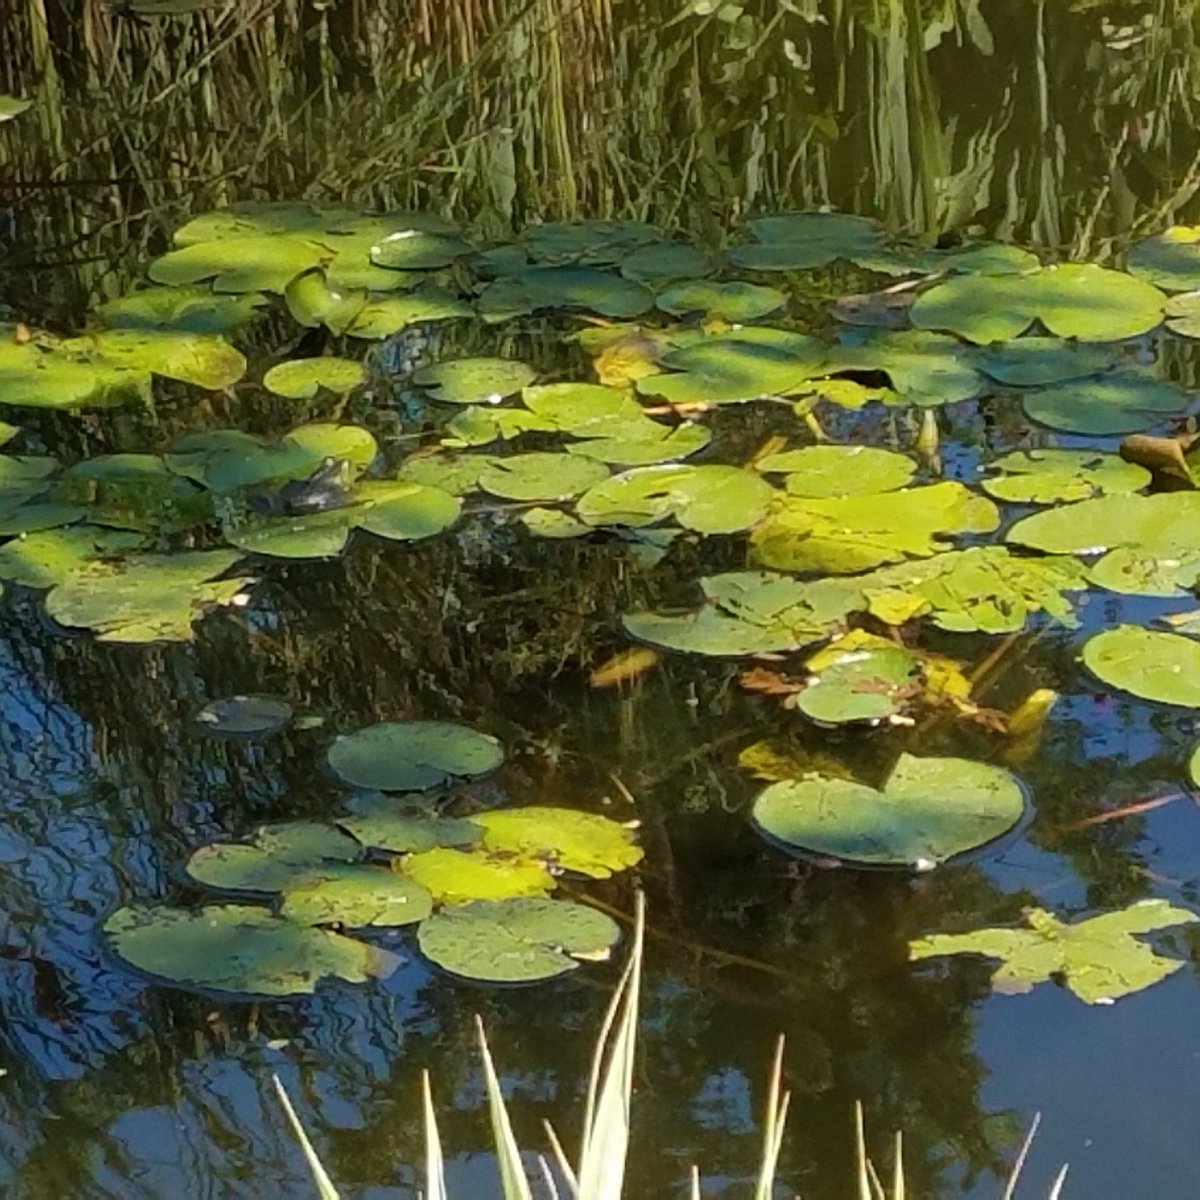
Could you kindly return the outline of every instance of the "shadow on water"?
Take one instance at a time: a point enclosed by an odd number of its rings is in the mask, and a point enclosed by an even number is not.
[[[345,1194],[378,1200],[417,1194],[419,1071],[432,1071],[458,1195],[495,1195],[469,1017],[482,1013],[505,1073],[518,1132],[531,1145],[545,1116],[574,1136],[590,1045],[614,972],[600,967],[533,990],[485,990],[449,980],[414,955],[385,984],[257,1005],[217,1001],[147,984],[109,958],[95,937],[96,919],[130,897],[189,895],[179,867],[192,846],[268,819],[331,813],[341,793],[321,764],[330,733],[409,714],[460,720],[500,736],[509,761],[481,790],[516,802],[575,803],[641,819],[651,926],[638,1079],[632,1195],[676,1196],[693,1161],[713,1178],[712,1196],[748,1194],[773,1039],[785,1033],[794,1103],[781,1175],[807,1198],[849,1194],[852,1101],[862,1099],[873,1131],[905,1130],[913,1195],[988,1195],[1030,1112],[1046,1113],[1028,1177],[1047,1180],[1069,1158],[1074,1195],[1185,1194],[1200,1178],[1181,1114],[1196,1106],[1196,981],[1189,971],[1109,1011],[1048,987],[1020,1000],[990,996],[986,965],[956,960],[908,967],[906,941],[925,932],[1015,920],[1023,905],[1113,907],[1152,893],[1195,903],[1199,837],[1189,801],[1120,822],[1071,829],[1097,810],[1174,789],[1196,730],[1181,714],[1094,690],[1074,661],[1081,634],[1042,630],[1016,640],[987,700],[1009,710],[1034,686],[1062,692],[1039,755],[1022,769],[1038,806],[1027,840],[923,878],[817,869],[762,843],[744,818],[757,784],[736,762],[752,742],[821,747],[870,774],[899,746],[995,756],[986,733],[939,722],[884,747],[862,734],[808,734],[779,706],[738,689],[733,666],[675,656],[621,690],[592,691],[587,673],[625,644],[616,618],[629,607],[679,600],[700,570],[685,547],[652,572],[612,542],[542,543],[505,529],[489,541],[466,532],[412,549],[359,540],[334,564],[264,565],[250,609],[208,617],[193,646],[114,647],[50,631],[33,601],[10,595],[0,633],[0,748],[6,779],[0,868],[0,1188],[15,1200],[306,1196],[311,1186],[268,1084],[278,1070]],[[0,90],[37,99],[28,119],[0,130],[0,293],[19,318],[70,329],[91,301],[119,293],[189,214],[235,199],[309,196],[442,211],[489,235],[551,217],[630,215],[714,239],[747,211],[828,204],[881,217],[892,230],[952,238],[971,230],[1101,262],[1137,235],[1195,215],[1200,159],[1191,108],[1200,86],[1193,3],[1060,4],[1029,0],[813,0],[802,4],[531,0],[484,3],[258,0],[166,20],[95,0],[0,0]],[[37,432],[67,458],[127,446],[160,447],[182,428],[232,419],[217,396],[206,412],[165,403],[156,418],[42,419]],[[326,723],[255,744],[204,738],[193,716],[212,697],[275,693]],[[957,416],[945,448],[951,467],[1018,443],[1021,429]],[[262,433],[327,413],[255,398],[237,421]],[[552,370],[580,369],[553,331],[530,326],[518,351]],[[1107,596],[1083,611],[1085,631],[1144,605]],[[591,893],[627,914],[629,883],[613,879]],[[371,414],[385,447],[400,426],[385,404]],[[814,286],[813,312],[840,291],[835,272]],[[1183,354],[1166,372],[1194,383],[1194,359]],[[278,327],[258,335],[260,353],[279,348]]]

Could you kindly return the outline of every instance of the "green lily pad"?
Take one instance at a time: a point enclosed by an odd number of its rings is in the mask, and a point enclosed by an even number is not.
[[[762,271],[793,271],[825,266],[839,258],[852,260],[878,250],[882,244],[882,231],[874,222],[862,217],[830,213],[799,212],[753,219],[746,224],[755,241],[728,249],[727,256],[734,265],[746,269]]]
[[[645,416],[640,405],[619,388],[579,382],[564,382],[527,387],[523,394],[523,401],[530,413],[545,423],[542,427],[571,433],[580,438],[607,436],[615,423],[641,419]]]
[[[1066,341],[1061,338],[1026,336],[982,350],[971,359],[981,371],[1000,384],[1023,387],[1040,386],[1080,379],[1109,370],[1121,360],[1120,351],[1114,347]]]
[[[79,512],[94,524],[146,532],[170,533],[182,531],[211,520],[213,515],[211,497],[193,483],[169,470],[163,459],[155,455],[120,454],[100,456],[82,461],[67,469],[55,486],[52,497],[58,502],[79,507]]]
[[[330,253],[320,244],[302,236],[248,233],[188,244],[178,243],[179,247],[153,260],[148,270],[149,277],[156,283],[172,286],[184,286],[211,279],[213,290],[219,293],[283,292],[293,279],[320,264]]]
[[[54,587],[44,602],[48,615],[63,625],[91,629],[101,641],[139,642],[191,640],[193,623],[213,607],[230,605],[251,581],[245,577],[215,580],[242,558],[239,551],[218,550],[144,555],[122,561],[93,561],[79,567]]]
[[[548,222],[527,226],[520,236],[520,244],[531,259],[538,262],[558,264],[579,263],[602,265],[621,263],[641,246],[661,241],[662,235],[653,225],[633,221],[601,219],[576,222]]]
[[[438,489],[454,496],[461,496],[477,489],[480,474],[493,460],[491,455],[472,453],[462,454],[426,453],[414,455],[404,461],[397,472],[396,479]]]
[[[739,468],[719,465],[703,466],[663,465],[630,470],[591,487],[577,502],[577,514],[584,522],[596,526],[607,525],[640,526],[652,524],[673,516],[682,527],[706,534],[734,533],[751,527],[766,514],[775,491],[761,478]]]
[[[338,336],[344,335],[367,303],[367,291],[357,289],[336,289],[330,286],[326,276],[320,269],[299,275],[288,284],[284,292],[285,303],[292,317],[302,325],[312,328],[324,325]]]
[[[516,501],[549,501],[566,499],[584,492],[609,476],[608,468],[590,459],[563,453],[542,452],[494,458],[481,472],[478,478],[479,487],[495,496]]]
[[[1172,226],[1163,232],[1143,240],[1131,248],[1128,258],[1129,269],[1132,274],[1168,291],[1185,292],[1200,289],[1200,226]]]
[[[510,853],[521,858],[541,860],[558,870],[572,871],[595,878],[607,878],[640,862],[644,854],[631,829],[601,815],[551,806],[527,806],[522,808],[495,810],[479,814],[472,820],[484,830],[483,847],[489,851]]]
[[[653,286],[671,281],[699,279],[713,272],[713,264],[706,253],[693,245],[681,242],[653,242],[638,247],[620,260],[620,272],[627,278]]]
[[[952,954],[973,954],[1002,960],[992,976],[993,989],[1000,993],[1027,993],[1038,983],[1061,979],[1073,994],[1090,1004],[1108,1004],[1153,985],[1186,965],[1184,961],[1159,956],[1132,935],[1197,921],[1197,915],[1159,899],[1141,900],[1124,909],[1071,924],[1038,907],[1025,913],[1026,929],[988,928],[964,934],[937,934],[914,940],[909,945],[909,958],[916,960]]]
[[[314,822],[296,821],[261,827],[254,832],[250,842],[221,842],[199,847],[189,858],[186,869],[191,878],[205,886],[226,891],[262,893],[278,893],[298,875],[331,862],[346,864],[358,860],[362,851],[361,845],[345,833],[329,825]]]
[[[562,510],[539,507],[534,507],[521,514],[519,519],[529,532],[535,536],[553,539],[563,539],[587,536],[593,532],[592,528]]]
[[[471,254],[475,248],[462,237],[415,228],[395,230],[381,237],[370,249],[370,260],[378,266],[405,271],[420,271],[437,269],[450,265],[455,259]]]
[[[368,481],[360,484],[355,493],[355,506],[349,510],[354,526],[376,536],[399,541],[413,541],[435,536],[451,526],[458,518],[462,509],[461,501],[440,488],[400,480],[396,481]]]
[[[671,372],[645,376],[636,381],[638,392],[680,405],[706,405],[745,402],[761,398],[787,395],[801,390],[820,370],[826,355],[825,347],[815,339],[796,333],[769,340],[750,340],[742,330],[742,336],[712,339],[669,352],[662,357],[662,364]]]
[[[864,722],[878,722],[901,713],[913,689],[913,679],[918,667],[916,656],[902,646],[889,646],[878,648],[853,649],[837,653],[795,697],[796,708],[813,721],[830,725]]]
[[[521,361],[492,357],[475,357],[436,363],[418,370],[413,376],[413,384],[428,389],[430,397],[441,402],[460,404],[494,403],[521,390],[533,382],[538,372]]]
[[[485,287],[478,300],[479,313],[488,323],[498,323],[542,310],[586,310],[608,317],[626,319],[639,316],[654,307],[654,294],[641,283],[603,270],[587,267],[547,267],[532,268],[496,280]]]
[[[695,280],[668,288],[659,294],[656,305],[663,311],[679,317],[699,312],[709,319],[717,319],[735,323],[752,321],[776,312],[787,305],[787,295],[778,289],[739,281],[719,282],[708,280]]]
[[[421,852],[440,847],[468,848],[477,844],[482,838],[482,827],[473,821],[438,816],[414,804],[412,800],[379,793],[368,793],[353,800],[351,813],[337,818],[338,824],[365,845],[393,853]]]
[[[345,549],[354,526],[348,509],[342,508],[302,515],[255,516],[224,524],[225,539],[244,553],[286,559],[326,559],[339,557]]]
[[[985,380],[972,364],[961,343],[950,337],[920,330],[855,329],[842,335],[831,349],[820,374],[834,376],[864,372],[880,372],[887,376],[892,391],[882,396],[886,403],[931,407],[955,403],[975,398],[984,389]],[[820,397],[838,403],[840,396],[824,381],[811,387]]]
[[[1200,708],[1200,642],[1179,634],[1153,631],[1132,625],[1121,625],[1094,635],[1084,645],[1081,658],[1089,670],[1106,684],[1144,699],[1191,708]]]
[[[609,432],[603,436],[595,436],[596,426],[592,427],[586,440],[568,444],[565,448],[568,453],[623,467],[649,466],[689,457],[705,448],[711,440],[711,432],[704,426],[689,422],[673,427],[645,418],[638,418],[623,422],[613,422]]]
[[[241,294],[218,294],[205,287],[146,287],[104,302],[93,311],[94,320],[103,327],[151,330],[168,330],[188,334],[226,334],[238,330],[261,316],[266,298],[256,293]]]
[[[394,927],[417,923],[429,916],[433,908],[432,897],[418,882],[379,865],[355,864],[329,864],[311,870],[290,880],[282,890],[279,913],[283,918],[309,926],[335,924],[349,928]]]
[[[333,356],[289,360],[276,365],[264,374],[263,385],[268,391],[285,398],[300,400],[312,400],[322,388],[338,394],[348,393],[365,381],[366,373],[360,361]]]
[[[948,548],[942,535],[957,533],[988,533],[999,524],[999,512],[991,501],[976,495],[955,480],[886,493],[886,502],[873,495],[820,499],[787,496],[750,535],[754,558],[765,566],[788,571],[850,574],[907,558],[929,557]]]
[[[440,786],[455,777],[475,777],[492,772],[503,760],[503,749],[495,738],[463,726],[445,722],[416,720],[379,723],[337,738],[328,751],[328,762],[335,775],[344,782],[356,787],[377,791],[418,791]]]
[[[1122,460],[1118,455],[1098,451],[1056,449],[1038,449],[1029,451],[1015,451],[991,462],[987,467],[1002,474],[984,478],[981,485],[989,495],[1004,501],[1044,505],[1085,500],[1102,495],[1136,492],[1149,484],[1152,474],[1142,466]]]
[[[121,368],[129,372],[154,374],[210,390],[219,390],[230,387],[244,376],[247,364],[245,357],[219,335],[182,332],[174,329],[115,328],[93,331],[81,337],[63,342],[61,347],[64,352],[90,356],[102,366]]]
[[[1066,263],[1017,276],[969,274],[955,276],[919,296],[910,310],[911,321],[919,328],[947,331],[979,344],[1018,338],[1037,320],[1054,336],[1098,342],[1117,341],[1135,337],[1154,329],[1161,323],[1165,297],[1155,286],[1133,276],[1091,264]]]
[[[1185,294],[1170,296],[1165,309],[1168,330],[1175,335],[1192,339],[1200,339],[1200,292],[1189,292]]]
[[[32,588],[50,588],[60,583],[70,575],[88,564],[107,559],[118,558],[142,545],[143,538],[138,534],[86,525],[78,525],[71,528],[56,528],[32,533],[0,545],[0,578]]]
[[[197,714],[195,720],[208,733],[221,736],[250,738],[268,735],[280,731],[292,721],[293,707],[285,701],[276,697],[257,695],[236,695],[215,700],[204,706]]]
[[[1169,416],[1176,416],[1185,411],[1188,401],[1186,394],[1168,382],[1132,372],[1117,372],[1106,376],[1057,384],[1024,392],[1022,404],[1029,419],[1052,428],[1077,433],[1104,435],[1136,432],[1147,429]]]
[[[907,486],[917,471],[915,463],[904,454],[868,446],[816,445],[769,455],[756,462],[757,469],[764,474],[781,473],[787,474],[786,487],[789,494],[808,498],[828,498],[883,493]]]
[[[621,933],[613,919],[593,908],[564,901],[514,899],[496,902],[480,901],[441,911],[422,923],[418,931],[418,945],[427,958],[451,973],[470,979],[501,983],[524,983],[551,979],[577,969],[580,960],[607,960]]]
[[[20,342],[0,337],[0,392],[6,405],[53,409],[76,409],[84,407],[110,407],[134,401],[151,402],[151,379],[148,371],[134,369],[120,362],[112,362],[93,352],[65,350],[62,343]]]
[[[518,897],[546,897],[553,891],[556,881],[545,863],[531,859],[519,859],[507,854],[496,854],[480,849],[465,850],[451,847],[440,847],[408,855],[403,861],[403,871],[428,890],[437,902],[444,904],[459,904],[475,900],[500,900]]]
[[[186,987],[250,995],[285,996],[311,993],[324,978],[338,978],[355,983],[388,977],[402,961],[390,952],[330,931],[276,918],[257,906],[213,905],[193,911],[163,906],[134,905],[119,909],[104,922],[104,933],[116,952],[137,969]]]
[[[959,758],[916,757],[904,753],[881,790],[850,780],[815,773],[769,785],[753,803],[753,820],[769,836],[795,848],[853,863],[928,868],[993,841],[1013,828],[1024,815],[1025,801],[1021,787],[1009,773],[992,765]]]
[[[471,316],[470,307],[452,293],[440,288],[429,287],[403,295],[384,295],[368,298],[346,325],[345,334],[360,339],[383,340],[413,325],[450,320]]]

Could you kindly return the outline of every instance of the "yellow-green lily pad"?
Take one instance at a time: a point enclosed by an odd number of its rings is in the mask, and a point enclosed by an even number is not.
[[[494,810],[476,815],[472,821],[484,830],[483,847],[489,851],[510,853],[521,858],[541,860],[558,869],[576,872],[596,878],[606,878],[639,862],[644,855],[631,829],[601,815],[553,806],[526,806],[518,808]]]

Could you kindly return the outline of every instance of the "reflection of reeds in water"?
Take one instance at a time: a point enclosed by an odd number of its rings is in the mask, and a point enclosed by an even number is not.
[[[1159,0],[1143,41],[1128,51],[1108,48],[1092,15],[1025,5],[1019,29],[1001,27],[1009,1],[827,0],[805,14],[765,0],[698,13],[671,0],[348,0],[324,7],[301,0],[241,0],[177,18],[141,20],[101,0],[7,0],[15,11],[0,27],[0,90],[36,97],[35,110],[0,134],[0,176],[14,178],[18,241],[50,261],[83,259],[77,279],[85,292],[104,289],[104,264],[142,256],[191,210],[243,197],[318,195],[372,205],[437,208],[496,234],[531,219],[601,214],[648,218],[714,234],[747,209],[827,203],[878,213],[894,228],[923,233],[982,222],[1009,235],[1092,254],[1139,215],[1170,215],[1194,193],[1197,183],[1176,167],[1193,153],[1192,97],[1200,91],[1200,62],[1189,5]],[[969,71],[989,65],[997,103],[980,112]],[[49,304],[46,279],[24,274],[21,292]]]

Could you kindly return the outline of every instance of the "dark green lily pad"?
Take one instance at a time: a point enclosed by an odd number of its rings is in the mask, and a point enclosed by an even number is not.
[[[1200,226],[1172,226],[1163,232],[1141,241],[1130,249],[1127,263],[1131,273],[1168,291],[1185,292],[1200,289]]]
[[[103,327],[154,330],[169,330],[191,334],[226,334],[238,330],[261,316],[266,298],[256,293],[238,295],[213,293],[209,288],[180,286],[144,288],[104,302],[93,311],[94,320]]]
[[[673,516],[682,527],[706,534],[734,533],[751,527],[766,514],[775,491],[759,477],[737,467],[663,465],[630,470],[598,484],[586,491],[576,504],[579,518],[594,526],[608,525],[637,526],[649,525]]]
[[[499,900],[517,897],[546,897],[553,891],[556,881],[545,863],[535,859],[520,859],[506,853],[492,853],[484,849],[462,849],[450,847],[441,847],[408,855],[403,861],[403,871],[428,890],[439,904],[459,904],[473,900]]]
[[[697,247],[684,242],[651,242],[639,247],[620,260],[620,272],[627,278],[653,286],[675,281],[699,279],[712,273],[714,266],[708,255]]]
[[[576,222],[548,222],[527,226],[520,235],[519,244],[533,261],[559,265],[577,263],[604,265],[620,263],[642,246],[660,242],[663,234],[653,226],[642,222],[606,219]]]
[[[910,942],[908,955],[914,960],[953,954],[973,954],[1002,960],[992,976],[992,988],[999,993],[1028,993],[1036,984],[1058,979],[1080,999],[1092,1004],[1108,1004],[1149,987],[1186,966],[1184,961],[1160,956],[1132,936],[1199,920],[1196,914],[1158,899],[1141,900],[1120,911],[1104,914],[1073,923],[1065,923],[1039,907],[1025,912],[1026,928],[988,928],[961,934],[935,934]]]
[[[988,464],[989,469],[1001,474],[982,479],[983,489],[997,499],[1018,503],[1051,504],[1080,501],[1102,495],[1135,492],[1150,484],[1151,473],[1143,467],[1123,460],[1117,455],[1098,451],[1055,449],[1039,449],[1028,451],[1015,451]]]
[[[363,789],[379,791],[418,791],[440,786],[452,778],[475,777],[492,772],[503,760],[503,749],[495,738],[463,726],[445,722],[416,720],[380,723],[337,738],[328,751],[329,766],[343,782]]]
[[[631,829],[601,815],[551,806],[526,806],[521,808],[494,810],[478,814],[472,821],[484,830],[483,847],[489,851],[510,853],[521,858],[544,861],[556,869],[576,872],[595,878],[607,878],[640,862],[644,854]]]
[[[1021,787],[1009,773],[989,764],[958,758],[915,757],[904,753],[881,790],[850,780],[813,773],[800,778],[773,783],[760,793],[753,806],[753,820],[765,834],[797,849],[854,863],[929,869],[948,859],[980,847],[1010,831],[1023,817],[1025,802]]]
[[[1054,336],[1097,342],[1119,341],[1142,335],[1161,324],[1165,296],[1153,285],[1135,277],[1091,264],[1066,263],[1021,275],[960,274],[921,294],[910,309],[911,322],[920,328],[946,331],[980,344],[1018,338],[1038,320]]]
[[[294,709],[285,701],[276,697],[256,695],[236,695],[212,701],[198,712],[195,719],[207,732],[218,735],[251,738],[275,733],[286,727],[292,719]]]
[[[1024,387],[1045,385],[1083,378],[1109,370],[1121,360],[1121,353],[1116,347],[1067,341],[1057,337],[1030,337],[1020,338],[981,350],[972,360],[982,372],[1001,384]]]
[[[482,828],[473,821],[439,816],[413,803],[413,799],[377,793],[368,793],[352,800],[352,813],[337,818],[338,824],[365,845],[393,853],[414,853],[441,847],[469,848],[477,844],[482,836]]]
[[[582,267],[533,267],[513,275],[500,278],[486,286],[478,300],[479,313],[488,323],[498,323],[542,310],[586,310],[608,317],[626,319],[639,316],[654,307],[654,294],[641,283],[603,270]]]
[[[1084,644],[1082,658],[1088,669],[1106,684],[1144,699],[1191,708],[1200,708],[1200,642],[1180,634],[1153,631],[1132,625],[1121,625],[1095,635]]]
[[[366,373],[360,361],[333,356],[289,360],[276,365],[264,374],[263,385],[268,391],[285,398],[300,400],[314,399],[322,388],[338,394],[348,393],[365,381]]]
[[[314,822],[296,821],[259,827],[248,842],[221,842],[199,847],[190,857],[185,870],[195,881],[209,887],[225,891],[263,893],[278,893],[297,875],[331,862],[348,863],[360,858],[363,846],[334,826]]]
[[[431,398],[447,403],[464,404],[493,403],[518,392],[533,382],[538,372],[521,361],[492,357],[474,357],[436,363],[418,370],[412,377],[415,385],[428,389]]]
[[[339,978],[355,984],[388,977],[402,961],[389,951],[320,928],[308,927],[274,917],[260,907],[218,904],[193,911],[163,906],[134,905],[119,909],[104,922],[104,933],[116,952],[137,969],[182,986],[247,995],[282,996],[310,994],[323,979]]]
[[[1152,427],[1167,417],[1180,415],[1187,408],[1188,396],[1169,382],[1131,372],[1114,372],[1109,375],[1029,390],[1023,396],[1023,407],[1029,418],[1051,428],[1076,433],[1107,435],[1137,432]]]
[[[577,969],[580,961],[607,960],[620,936],[620,929],[610,917],[592,908],[563,901],[516,899],[496,902],[480,901],[441,911],[422,923],[418,933],[418,945],[427,958],[451,973],[470,979],[501,983],[528,983],[554,978]]]
[[[727,256],[735,266],[757,271],[793,271],[825,266],[839,258],[852,260],[875,252],[882,246],[882,232],[878,225],[865,218],[841,214],[810,212],[799,212],[753,219],[746,224],[755,241],[728,249]]]
[[[417,923],[429,916],[433,908],[432,897],[420,884],[383,866],[362,864],[328,864],[294,877],[283,888],[280,903],[280,917],[306,925],[336,924],[347,928],[394,927]]]

